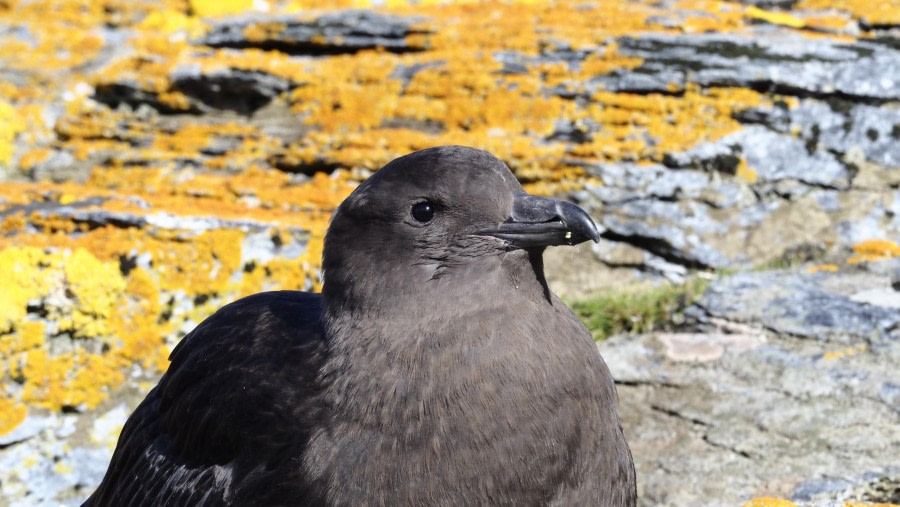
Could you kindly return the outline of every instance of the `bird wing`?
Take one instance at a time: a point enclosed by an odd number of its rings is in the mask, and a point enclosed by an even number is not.
[[[105,478],[85,505],[216,505],[232,503],[277,504],[289,494],[293,503],[309,494],[300,475],[300,462],[308,436],[321,417],[319,371],[326,351],[321,323],[321,296],[295,291],[259,293],[224,306],[187,335],[171,353],[169,370],[126,422]]]

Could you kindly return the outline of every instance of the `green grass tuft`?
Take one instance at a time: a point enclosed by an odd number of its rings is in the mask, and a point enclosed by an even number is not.
[[[570,302],[570,306],[577,316],[582,319],[597,341],[619,333],[643,333],[668,328],[683,322],[683,311],[700,297],[710,283],[708,279],[694,278],[681,285],[669,285],[658,287],[642,287],[604,291],[583,299]]]

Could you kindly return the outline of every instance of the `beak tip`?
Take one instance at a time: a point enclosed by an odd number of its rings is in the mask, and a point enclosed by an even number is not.
[[[591,235],[590,239],[595,243],[599,243],[603,230],[602,226],[597,226],[595,222],[594,224],[594,228]]]

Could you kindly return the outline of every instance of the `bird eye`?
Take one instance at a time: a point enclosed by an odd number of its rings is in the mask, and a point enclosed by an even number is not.
[[[426,223],[432,220],[435,212],[434,206],[428,201],[416,203],[412,208],[411,213],[415,220],[421,223]]]

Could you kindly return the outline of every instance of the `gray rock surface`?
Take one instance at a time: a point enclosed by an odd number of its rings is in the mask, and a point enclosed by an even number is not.
[[[842,500],[895,501],[900,478],[900,368],[900,313],[893,307],[854,300],[854,296],[875,288],[890,291],[893,278],[900,272],[900,263],[894,263],[893,273],[862,272],[807,274],[801,271],[744,273],[716,281],[688,314],[688,328],[683,332],[614,337],[599,346],[617,381],[623,423],[637,464],[641,505],[739,505],[753,496],[787,497],[804,505],[841,505]]]
[[[225,68],[204,72],[199,67],[184,66],[175,69],[172,75],[172,88],[183,93],[198,103],[195,107],[199,109],[207,108],[222,110],[230,110],[243,114],[250,114],[268,104],[273,98],[297,85],[285,79],[264,72]]]
[[[730,169],[725,161],[736,160],[741,156],[745,158],[749,167],[756,171],[758,184],[771,183],[792,180],[806,185],[842,189],[847,189],[850,184],[850,171],[829,152],[820,150],[809,152],[802,142],[788,135],[778,133],[760,126],[751,125],[735,133],[725,136],[714,142],[700,144],[686,152],[669,154],[664,162],[674,168],[709,168],[734,173],[735,166]]]
[[[93,98],[114,108],[124,104],[134,108],[144,105],[149,106],[162,113],[172,114],[177,113],[201,114],[216,110],[231,111],[244,115],[250,115],[271,102],[276,96],[298,85],[283,78],[258,70],[253,71],[224,67],[205,70],[196,65],[182,65],[173,70],[170,77],[172,85],[169,91],[183,93],[188,99],[186,104],[176,106],[168,102],[161,101],[157,91],[147,90],[134,81],[126,80],[97,84]]]
[[[688,82],[709,86],[738,86],[802,96],[843,98],[876,103],[900,99],[900,52],[888,46],[865,42],[843,43],[822,39],[811,39],[778,27],[761,26],[753,34],[725,34],[654,35],[637,38],[626,37],[618,41],[620,54],[644,58],[644,63],[634,70],[618,72],[595,78],[587,85],[612,91],[673,93],[670,84],[675,84],[675,91],[682,90]]]
[[[704,169],[716,155],[708,146],[677,157],[698,169],[672,169],[661,165],[601,164],[584,166],[587,171],[602,180],[602,184],[590,187],[580,195],[582,203],[592,209],[596,219],[605,229],[603,239],[633,246],[653,256],[636,263],[631,252],[619,249],[620,254],[603,258],[609,266],[635,265],[641,269],[666,273],[679,266],[689,268],[748,268],[778,259],[806,261],[821,257],[829,250],[848,248],[859,241],[900,236],[894,208],[897,202],[896,191],[889,189],[869,190],[839,189],[848,182],[846,169],[840,164],[823,164],[821,171],[810,162],[804,175],[794,168],[807,163],[801,160],[792,165],[790,156],[779,157],[777,148],[770,145],[759,150],[771,150],[772,156],[759,162],[769,168],[760,171],[763,175],[754,183]],[[778,136],[755,128],[748,134],[733,135],[732,139]],[[654,257],[666,261],[660,265],[653,265]],[[797,141],[781,136],[793,145]],[[730,149],[723,143],[721,149]]]
[[[15,444],[7,444],[0,456],[0,504],[16,507],[39,507],[78,506],[104,475],[121,427],[137,400],[133,398],[111,409],[84,416],[69,415],[63,416],[30,416],[23,426],[38,430]]]
[[[418,51],[424,48],[412,45],[406,40],[407,34],[420,33],[412,26],[420,19],[386,15],[370,11],[351,10],[326,14],[309,21],[292,16],[240,16],[220,21],[213,22],[211,30],[196,43],[216,47],[276,49],[289,54],[310,54],[314,55],[348,53],[379,47],[392,52]],[[260,23],[280,27],[261,38],[247,37],[247,28]]]
[[[804,98],[796,108],[762,108],[743,112],[739,117],[748,123],[757,122],[783,133],[796,133],[809,150],[825,150],[845,155],[855,150],[861,152],[863,160],[892,169],[900,169],[900,110],[896,107],[876,107],[844,101],[827,102]]]

